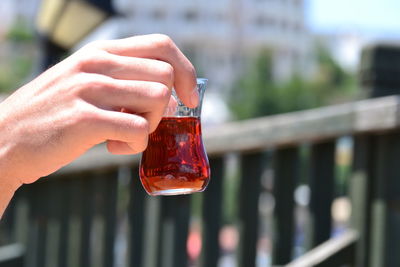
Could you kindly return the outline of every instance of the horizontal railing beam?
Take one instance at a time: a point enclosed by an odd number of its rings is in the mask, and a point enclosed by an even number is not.
[[[321,266],[340,266],[337,264],[347,264],[353,262],[348,262],[349,260],[352,261],[349,257],[344,256],[343,253],[348,256],[355,255],[351,251],[347,255],[345,252],[353,249],[358,239],[358,235],[357,231],[353,230],[348,230],[337,237],[332,238],[313,249],[297,259],[286,265],[286,267],[298,267]]]
[[[344,135],[355,134],[369,132],[376,132],[385,131],[400,127],[400,96],[391,96],[380,98],[360,101],[283,114],[235,122],[216,127],[205,131],[205,141],[208,154],[218,154],[230,152],[263,149],[266,147],[274,147],[287,146],[309,141],[318,142]]]
[[[365,100],[343,104],[271,116],[224,124],[220,126],[204,129],[204,140],[207,152],[210,156],[233,152],[242,152],[260,150],[270,147],[282,147],[305,142],[318,142],[344,135],[386,131],[400,127],[400,96],[390,96],[381,98]],[[119,166],[137,164],[140,156],[112,155],[107,152],[105,146],[101,145],[92,149],[76,161],[62,169],[59,173],[67,173]]]
[[[10,266],[18,266],[23,267],[24,265],[24,255],[25,251],[24,247],[20,244],[10,244],[12,245],[8,245],[0,247],[0,267],[5,266],[3,267]]]

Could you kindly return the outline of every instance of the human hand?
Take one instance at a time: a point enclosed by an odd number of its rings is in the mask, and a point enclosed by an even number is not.
[[[189,107],[195,107],[199,101],[196,89],[196,76],[194,67],[167,36],[155,34],[108,41],[97,41],[86,46],[21,88],[0,104],[0,183],[16,188],[23,183],[30,183],[57,170],[72,161],[93,146],[106,141],[109,152],[117,154],[139,153],[146,148],[149,133],[155,130],[169,101],[172,87],[174,87],[180,99]]]

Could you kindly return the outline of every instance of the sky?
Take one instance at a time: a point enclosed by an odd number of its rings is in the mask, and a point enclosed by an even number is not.
[[[357,31],[361,33],[390,38],[400,38],[400,0],[306,0],[307,8],[307,21],[310,28],[315,31],[322,33],[342,31]]]

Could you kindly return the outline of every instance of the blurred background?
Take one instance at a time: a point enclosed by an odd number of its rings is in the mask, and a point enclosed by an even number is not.
[[[400,22],[397,18],[400,6],[396,0],[374,1],[360,1],[296,0],[186,1],[182,0],[168,1],[135,1],[127,0],[95,1],[99,14],[85,14],[82,7],[82,21],[93,21],[82,23],[76,19],[67,27],[56,22],[49,14],[58,1],[44,1],[49,3],[41,6],[41,0],[3,0],[0,4],[0,16],[2,20],[0,28],[0,92],[10,92],[39,73],[45,66],[40,50],[45,36],[51,36],[57,45],[72,51],[93,40],[100,39],[120,38],[138,34],[165,33],[172,38],[197,68],[198,76],[209,78],[209,90],[205,105],[203,121],[208,125],[217,124],[226,121],[291,111],[352,100],[363,96],[357,85],[357,72],[362,48],[370,43],[381,41],[398,43],[400,39]],[[62,14],[68,7],[59,5]],[[88,29],[79,29],[86,23]],[[66,37],[57,32],[64,30]]]
[[[220,0],[216,1],[182,0],[112,0],[65,1],[59,0],[0,0],[0,92],[4,98],[47,68],[85,44],[93,40],[120,38],[141,34],[162,33],[169,35],[195,66],[199,77],[209,78],[209,83],[204,102],[202,120],[205,131],[229,122],[360,100],[368,97],[368,93],[360,83],[360,64],[363,49],[377,43],[400,45],[400,0],[335,0]],[[240,186],[240,156],[234,153],[226,156],[225,192],[221,200],[223,207],[218,243],[220,250],[218,266],[223,267],[237,266],[236,253],[240,243],[236,194]],[[335,140],[335,161],[334,200],[331,205],[332,225],[332,236],[338,235],[349,227],[351,205],[347,194],[352,161],[353,139],[345,136]],[[258,212],[260,216],[259,235],[257,245],[256,266],[269,266],[272,262],[272,250],[274,234],[274,169],[269,166],[262,172]],[[305,146],[300,149],[301,166],[299,172],[302,177],[296,183],[292,196],[295,203],[295,231],[292,258],[302,255],[310,248],[310,238],[306,235],[309,224],[311,190],[306,178],[309,172],[306,165],[311,150]],[[121,206],[127,205],[129,177],[126,169],[119,169],[116,232],[113,262],[114,266],[126,266],[128,246],[124,238],[128,227],[128,215]],[[186,251],[188,258],[188,266],[197,266],[202,249],[201,197],[196,195],[191,200],[191,212]],[[4,244],[8,238],[0,235],[0,240]],[[93,266],[100,262],[92,257]],[[267,151],[264,157],[271,157],[271,152]],[[102,227],[96,224],[92,227]]]

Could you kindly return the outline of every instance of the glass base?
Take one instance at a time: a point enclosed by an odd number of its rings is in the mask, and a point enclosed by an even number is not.
[[[188,188],[180,188],[178,189],[161,190],[159,191],[147,192],[149,195],[154,196],[166,196],[181,195],[185,195],[200,192],[204,191],[204,189],[198,190],[200,189]]]

